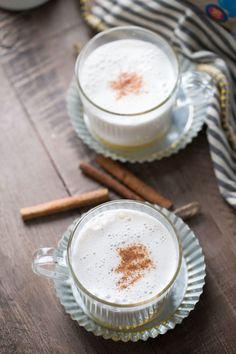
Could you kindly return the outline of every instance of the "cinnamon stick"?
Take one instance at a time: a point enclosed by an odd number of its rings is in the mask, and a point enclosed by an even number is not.
[[[157,204],[161,206],[166,208],[170,208],[173,204],[170,200],[159,194],[158,192],[138,178],[120,164],[100,155],[97,155],[96,160],[98,164],[102,167],[108,172],[132,190],[139,195],[145,200],[151,203]]]
[[[174,212],[174,213],[180,217],[184,220],[186,220],[196,215],[200,212],[200,206],[199,202],[194,201],[196,202],[192,202],[188,204],[187,204],[175,209]]]
[[[76,44],[75,42],[73,46],[74,54],[78,56],[79,52],[80,54],[81,48],[81,43],[77,42]]]
[[[92,205],[96,205],[104,202],[109,200],[109,196],[108,189],[104,188],[74,196],[56,200],[42,204],[21,209],[20,213],[24,221],[52,214],[70,210],[75,208]]]
[[[102,172],[88,163],[86,162],[81,162],[80,165],[80,169],[87,175],[93,179],[111,189],[121,196],[128,199],[139,200],[143,200],[142,198],[132,191],[110,176]]]

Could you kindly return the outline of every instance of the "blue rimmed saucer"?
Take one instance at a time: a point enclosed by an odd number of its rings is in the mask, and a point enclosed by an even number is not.
[[[144,325],[129,331],[122,332],[108,329],[103,327],[87,316],[83,309],[80,298],[74,296],[73,289],[69,280],[54,280],[54,284],[57,295],[66,312],[70,315],[72,319],[77,321],[79,325],[83,327],[88,331],[93,333],[97,336],[101,336],[106,339],[111,339],[115,341],[121,341],[125,342],[130,341],[146,340],[149,338],[154,338],[161,334],[165,333],[169,330],[175,328],[176,324],[180,324],[189,314],[194,308],[202,293],[205,282],[206,268],[202,250],[196,237],[187,224],[173,213],[163,208],[156,207],[161,210],[173,224],[175,226],[181,242],[183,253],[182,265],[175,284],[168,297],[160,314],[152,321]],[[68,241],[77,221],[77,219],[66,231],[58,245],[57,251],[57,256],[62,256],[66,249]],[[56,271],[61,272],[67,272],[66,268],[58,265]]]

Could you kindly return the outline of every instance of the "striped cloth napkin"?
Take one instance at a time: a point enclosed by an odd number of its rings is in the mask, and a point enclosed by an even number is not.
[[[236,40],[225,30],[207,18],[200,12],[194,11],[186,5],[187,1],[163,0],[94,0],[90,7],[90,2],[83,0],[85,17],[89,23],[99,30],[110,27],[130,24],[145,27],[161,35],[174,46],[177,52],[195,63],[198,69],[208,72],[214,79],[218,89],[210,101],[206,113],[207,135],[215,173],[217,178],[220,192],[227,202],[236,208]]]

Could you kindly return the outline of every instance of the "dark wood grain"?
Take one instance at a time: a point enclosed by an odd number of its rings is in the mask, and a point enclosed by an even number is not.
[[[55,246],[66,228],[79,213],[75,211],[61,216],[50,217],[24,225],[20,217],[19,208],[95,189],[98,185],[80,173],[78,166],[81,160],[94,161],[94,154],[75,136],[68,119],[65,103],[66,90],[73,74],[74,61],[73,44],[78,41],[83,45],[93,34],[81,17],[77,0],[54,0],[42,7],[25,13],[11,13],[0,10],[0,104],[1,108],[0,127],[0,240],[0,353],[69,353],[110,353],[188,353],[236,353],[236,276],[236,224],[235,211],[224,202],[219,193],[210,158],[207,140],[204,132],[190,145],[178,154],[158,162],[132,165],[126,164],[135,174],[172,200],[176,207],[197,199],[201,203],[202,213],[190,222],[200,241],[206,257],[207,277],[204,292],[196,308],[184,322],[169,333],[147,342],[129,343],[117,343],[97,337],[81,328],[65,314],[56,297],[51,283],[34,275],[31,270],[32,255],[37,248],[44,246]]]

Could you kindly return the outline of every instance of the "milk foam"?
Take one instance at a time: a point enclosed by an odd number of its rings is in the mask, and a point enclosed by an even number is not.
[[[79,232],[72,251],[72,266],[75,273],[81,283],[88,291],[101,299],[111,302],[119,303],[123,304],[128,303],[135,303],[149,299],[162,291],[168,284],[173,277],[177,267],[178,260],[176,246],[172,237],[168,230],[156,219],[143,212],[124,209],[110,210],[95,216],[86,223]],[[119,265],[120,260],[117,249],[125,247],[131,244],[142,244],[148,249],[153,268],[146,270],[143,277],[133,284],[124,289],[120,289],[117,285],[120,279],[120,275],[113,270]]]
[[[165,100],[173,90],[176,80],[176,75],[170,60],[165,52],[153,44],[141,40],[131,39],[123,39],[104,44],[96,49],[89,55],[80,71],[80,79],[81,85],[85,93],[93,102],[102,108],[116,113],[131,114],[142,112],[154,108]],[[117,92],[111,88],[111,82],[118,80],[122,73],[129,73],[138,75],[142,80],[142,88],[135,93],[130,93],[118,99]]]

